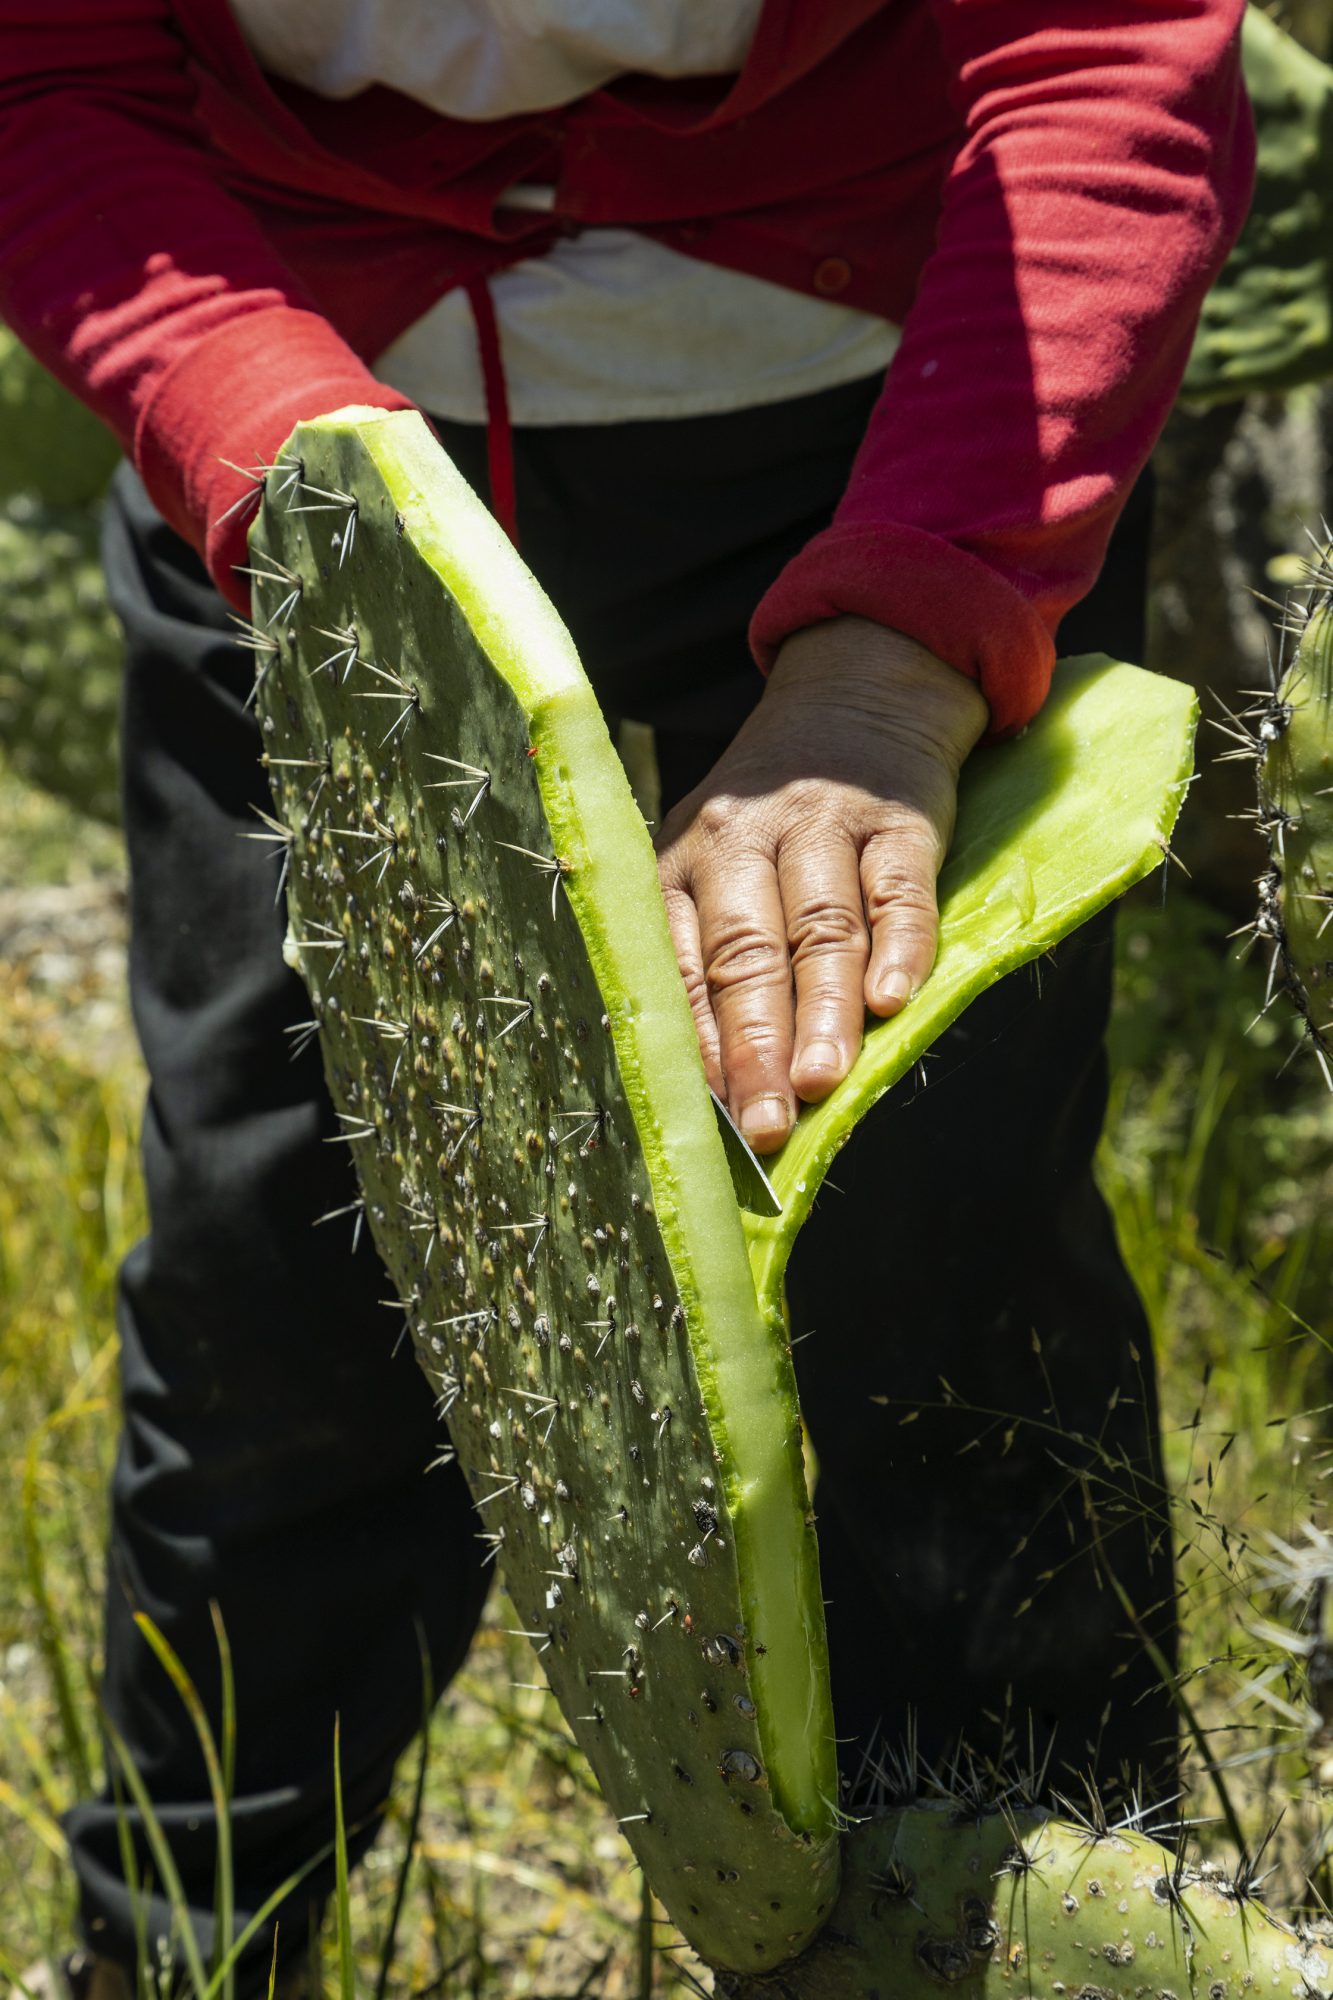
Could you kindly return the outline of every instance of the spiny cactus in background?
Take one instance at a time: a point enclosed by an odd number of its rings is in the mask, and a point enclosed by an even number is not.
[[[288,888],[289,955],[309,986],[312,1017],[293,1040],[317,1037],[359,1187],[348,1210],[369,1222],[476,1502],[480,1537],[498,1557],[524,1631],[652,1884],[683,1932],[713,1964],[755,1974],[792,1958],[827,1918],[837,1887],[836,1774],[816,1548],[805,1488],[793,1370],[780,1310],[781,1269],[830,1157],[866,1107],[983,985],[1040,952],[1160,860],[1189,772],[1193,698],[1175,684],[1095,661],[1064,669],[1056,698],[1022,743],[974,759],[944,890],[945,945],[928,991],[899,1020],[873,1028],[857,1069],[827,1104],[806,1113],[778,1166],[781,1218],[741,1217],[665,922],[651,845],[593,697],[555,612],[417,416],[351,410],[300,427],[276,466],[255,468],[260,513],[251,537],[257,700],[276,814],[266,832]]]
[[[122,647],[120,631],[108,607],[98,548],[96,509],[48,506],[27,495],[0,501],[0,744],[7,762],[25,779],[65,799],[93,817],[113,823],[119,816],[117,736]]]
[[[1244,69],[1258,124],[1258,171],[1254,203],[1241,236],[1206,301],[1184,384],[1185,397],[1207,403],[1278,391],[1333,377],[1333,71],[1252,4],[1244,20]]]
[[[97,504],[119,454],[110,433],[41,367],[6,328],[0,327],[0,748],[17,773],[95,817],[113,822],[119,815],[117,735],[121,649],[120,632],[109,610],[98,552]]]
[[[1319,2000],[1333,1989],[1333,1933],[1325,1926],[1295,1929],[1276,1920],[1255,1897],[1256,1865],[1245,1861],[1232,1877],[1187,1866],[1183,1855],[1140,1831],[1141,1814],[1109,1826],[1096,1806],[1061,1823],[1029,1808],[980,1810],[962,1798],[891,1809],[844,1840],[842,1892],[825,1932],[795,1963],[763,1978],[719,1976],[715,1990],[727,2000],[932,2000],[953,1986],[980,2000],[1066,1997],[1070,2000],[1233,2000],[1267,1994]]]
[[[1294,1005],[1325,1078],[1333,1090],[1333,557],[1326,550],[1307,566],[1309,585],[1303,601],[1290,600],[1282,637],[1286,657],[1275,674],[1272,691],[1220,725],[1232,744],[1223,757],[1254,760],[1257,796],[1252,816],[1268,848],[1269,864],[1259,879],[1259,908],[1250,932],[1270,950],[1269,997],[1284,993]]]
[[[114,439],[104,425],[44,369],[9,330],[0,325],[0,502],[18,495],[32,495],[53,508],[73,508],[95,501],[104,490],[120,454]]]

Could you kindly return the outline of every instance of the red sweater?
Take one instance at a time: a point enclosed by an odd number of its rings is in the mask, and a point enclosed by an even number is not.
[[[0,314],[121,437],[164,515],[202,552],[219,586],[238,602],[243,480],[222,462],[271,459],[296,421],[354,402],[402,406],[366,365],[444,291],[542,250],[559,230],[603,222],[633,226],[700,257],[904,320],[904,338],[835,520],[782,572],[757,609],[751,636],[762,662],[792,630],[843,611],[906,631],[983,685],[997,732],[1020,726],[1039,706],[1050,678],[1055,624],[1095,579],[1112,525],[1177,393],[1200,303],[1243,219],[1252,177],[1252,139],[1238,65],[1236,0],[765,0],[750,59],[734,84],[625,79],[563,110],[475,125],[444,119],[383,88],[335,105],[263,77],[222,0],[0,0]],[[540,177],[556,185],[555,218],[498,207],[507,186]]]

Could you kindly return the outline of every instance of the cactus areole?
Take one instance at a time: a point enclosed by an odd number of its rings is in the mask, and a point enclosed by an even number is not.
[[[476,1503],[478,1537],[499,1560],[520,1624],[652,1885],[687,1939],[715,1966],[759,1975],[797,1955],[829,1917],[838,1889],[837,1780],[817,1551],[804,1477],[795,1382],[779,1301],[786,1257],[829,1160],[862,1112],[984,984],[1043,950],[1160,859],[1189,770],[1192,699],[1174,684],[1094,661],[1065,671],[1058,696],[1025,741],[975,758],[949,873],[941,965],[921,1001],[868,1036],[861,1062],[830,1102],[803,1116],[775,1175],[784,1214],[742,1221],[672,949],[649,837],[567,633],[518,557],[416,415],[352,409],[302,426],[263,477],[251,543],[257,695],[289,909],[288,956],[304,975],[339,1123],[360,1179],[348,1202],[368,1220]]]
[[[590,687],[554,610],[418,418],[351,413],[297,431],[251,540],[255,584],[264,739],[280,817],[289,829],[290,947],[307,979],[334,1096],[374,1230],[514,1604],[611,1807],[676,1921],[718,1963],[759,1968],[791,1955],[821,1922],[836,1890],[834,1751],[816,1547],[807,1511],[792,1360],[756,1304],[741,1222],[661,904],[652,849]],[[281,620],[262,623],[300,585]]]
[[[983,1814],[940,1800],[895,1810],[854,1831],[846,1841],[842,1892],[825,1932],[795,1964],[759,1978],[720,1976],[716,1990],[728,2000],[935,2000],[949,1988],[979,2000],[1174,2000],[1321,2000],[1333,1986],[1333,1943],[1326,1925],[1299,1930],[1278,1922],[1241,1879],[1193,1867],[1130,1825],[1068,1824],[1028,1812]]]
[[[1280,982],[1296,1007],[1327,1082],[1333,1089],[1333,556],[1326,552],[1312,565],[1314,581],[1304,608],[1296,614],[1298,641],[1272,697],[1247,713],[1243,725],[1258,767],[1257,819],[1269,845],[1270,867],[1261,880],[1256,932],[1272,946],[1274,984]]]

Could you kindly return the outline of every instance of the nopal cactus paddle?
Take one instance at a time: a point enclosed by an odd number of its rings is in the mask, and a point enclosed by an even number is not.
[[[1270,952],[1269,999],[1283,992],[1294,1005],[1325,1078],[1333,1090],[1333,555],[1324,550],[1307,566],[1310,580],[1302,601],[1290,600],[1282,638],[1285,658],[1271,690],[1238,715],[1227,712],[1219,725],[1230,742],[1223,759],[1254,760],[1257,800],[1252,816],[1268,848],[1268,865],[1259,878],[1258,912],[1249,930]]]
[[[121,635],[109,608],[98,553],[97,501],[119,456],[115,441],[102,424],[51,377],[7,329],[0,325],[0,747],[18,773],[97,818],[113,821],[120,815],[117,735],[121,650]]]
[[[826,1173],[855,1125],[983,989],[1054,946],[1095,912],[1163,862],[1191,773],[1195,702],[1190,691],[1172,680],[1092,657],[1061,662],[1048,703],[1022,740],[975,751],[965,767],[954,839],[938,884],[942,937],[935,969],[919,996],[896,1017],[870,1026],[854,1069],[822,1104],[804,1107],[789,1141],[768,1169],[783,1212],[777,1218],[746,1214],[745,1224],[760,1301],[771,1324],[782,1316],[783,1277],[791,1250]]]
[[[759,1968],[791,1955],[825,1916],[836,1887],[835,1766],[819,1583],[790,1354],[759,1317],[739,1214],[667,932],[650,843],[593,697],[555,613],[418,419],[346,415],[297,432],[252,537],[260,711],[288,881],[291,953],[305,975],[340,1118],[374,1230],[517,1612],[612,1808],[675,1920],[718,1963]]]
[[[47,507],[28,494],[0,501],[0,750],[20,776],[65,799],[89,816],[112,823],[119,817],[118,719],[123,639],[108,605],[98,549],[98,523],[92,507]]]
[[[1109,1827],[1099,1813],[1065,1823],[1031,1811],[976,1813],[941,1800],[890,1811],[851,1832],[844,1844],[843,1890],[826,1930],[796,1962],[762,1978],[720,1976],[715,1989],[729,2000],[933,2000],[952,1987],[976,2000],[1187,2000],[1188,1995],[1230,2000],[1263,1994],[1318,2000],[1333,1988],[1333,1936],[1326,1925],[1298,1930],[1275,1919],[1254,1896],[1254,1865],[1243,1865],[1232,1878],[1187,1867],[1183,1857],[1138,1830],[1136,1818]]]
[[[1262,759],[1260,783],[1267,803],[1275,881],[1267,885],[1277,907],[1277,942],[1285,983],[1301,1014],[1328,1081],[1333,1088],[1333,874],[1333,561],[1326,552],[1319,561],[1316,584],[1304,609],[1298,644],[1278,688],[1275,719],[1281,726]]]
[[[715,1965],[754,1975],[793,1958],[827,1918],[837,1889],[836,1779],[818,1568],[779,1287],[785,1258],[829,1158],[866,1107],[982,985],[1040,952],[1160,859],[1189,770],[1193,701],[1176,685],[1091,660],[1063,670],[1058,694],[1025,740],[973,760],[945,891],[945,946],[931,987],[898,1021],[872,1030],[858,1068],[828,1104],[805,1113],[777,1168],[784,1214],[742,1221],[665,923],[651,847],[593,697],[553,609],[417,417],[350,410],[301,427],[265,480],[251,547],[259,708],[276,813],[270,831],[288,883],[290,959],[300,967],[363,1206],[477,1503],[479,1535],[499,1557],[522,1626],[652,1885],[687,1938]]]
[[[91,502],[103,492],[120,455],[114,437],[88,409],[50,375],[7,328],[0,325],[0,502],[19,494],[35,496],[49,508],[77,507]]]

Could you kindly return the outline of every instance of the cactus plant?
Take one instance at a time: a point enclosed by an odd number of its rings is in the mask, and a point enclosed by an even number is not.
[[[291,930],[369,1216],[477,1499],[479,1531],[501,1552],[510,1597],[613,1807],[669,1906],[720,1962],[761,1966],[788,1956],[826,1915],[835,1887],[834,1762],[815,1540],[806,1513],[794,1380],[785,1344],[765,1338],[749,1275],[743,1232],[667,934],[650,842],[567,638],[533,582],[415,417],[306,426],[292,443],[289,506],[271,500],[252,542],[262,725],[289,862]]]
[[[1304,48],[1255,5],[1245,12],[1243,49],[1245,76],[1256,114],[1258,146],[1257,179],[1253,205],[1242,234],[1206,301],[1184,383],[1184,394],[1194,401],[1213,402],[1288,389],[1333,376],[1333,69]]]
[[[97,506],[119,453],[106,428],[51,377],[6,328],[0,326],[0,745],[19,774],[98,819],[113,821],[120,815],[117,736],[121,643],[109,606],[97,550]]]
[[[953,1986],[980,2000],[1067,1996],[1069,2000],[1236,2000],[1265,1992],[1316,2000],[1333,1989],[1333,1934],[1326,1925],[1295,1929],[1275,1919],[1253,1896],[1253,1865],[1245,1861],[1233,1876],[1186,1867],[1181,1851],[1169,1851],[1139,1829],[1138,1814],[1110,1826],[1096,1809],[1064,1822],[1030,1810],[977,1812],[941,1799],[889,1810],[845,1840],[842,1892],[825,1932],[798,1961],[762,1979],[719,1977],[715,1990],[729,2000],[926,2000]]]
[[[120,816],[117,729],[121,671],[121,635],[110,610],[97,549],[98,523],[92,506],[50,507],[27,494],[0,501],[0,744],[10,765],[25,779],[65,799],[89,816],[112,823]]]
[[[1193,700],[1175,684],[1092,661],[1064,669],[1058,696],[1024,742],[975,759],[944,884],[944,946],[930,987],[900,1018],[873,1028],[854,1072],[826,1104],[806,1110],[774,1173],[784,1213],[741,1216],[669,940],[650,841],[568,637],[536,584],[415,415],[350,410],[299,427],[276,466],[255,469],[260,511],[251,538],[257,700],[276,813],[266,830],[288,887],[290,957],[305,977],[323,1060],[370,1224],[477,1503],[480,1536],[499,1555],[518,1619],[651,1882],[686,1936],[716,1965],[756,1974],[792,1958],[827,1918],[837,1888],[837,1786],[817,1558],[780,1292],[784,1261],[830,1159],[856,1119],[981,987],[1040,952],[1160,859],[1189,770]]]
[[[1298,644],[1277,692],[1274,739],[1266,741],[1260,772],[1261,797],[1272,844],[1272,868],[1262,893],[1271,894],[1275,907],[1276,942],[1286,988],[1297,1005],[1330,1084],[1333,1024],[1333,564],[1326,553],[1319,562],[1316,585],[1304,607]]]
[[[1221,760],[1254,761],[1257,799],[1250,815],[1267,847],[1268,864],[1258,879],[1258,910],[1246,931],[1270,951],[1268,999],[1284,993],[1294,1006],[1329,1087],[1333,1086],[1333,552],[1323,551],[1306,567],[1309,583],[1303,598],[1290,600],[1282,636],[1287,655],[1268,690],[1238,714],[1226,710],[1218,726],[1229,740]]]
[[[0,326],[0,501],[19,494],[34,495],[49,507],[72,508],[92,502],[103,492],[120,454],[114,439],[103,424],[52,377],[7,328]]]

